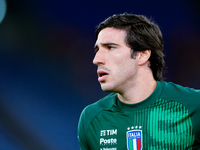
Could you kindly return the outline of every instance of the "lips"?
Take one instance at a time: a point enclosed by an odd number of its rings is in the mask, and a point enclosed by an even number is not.
[[[98,70],[100,71],[97,71],[98,77],[98,81],[100,82],[105,81],[105,80],[109,74],[108,73],[108,72],[102,70]]]

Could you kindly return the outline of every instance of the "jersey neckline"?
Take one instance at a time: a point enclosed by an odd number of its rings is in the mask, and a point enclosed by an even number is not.
[[[164,81],[157,81],[157,85],[155,89],[151,95],[149,97],[142,101],[138,103],[132,104],[123,103],[123,102],[119,100],[118,96],[116,94],[116,103],[117,107],[119,107],[121,109],[129,111],[135,111],[140,110],[146,108],[150,105],[154,103],[160,96],[162,92],[164,85]]]

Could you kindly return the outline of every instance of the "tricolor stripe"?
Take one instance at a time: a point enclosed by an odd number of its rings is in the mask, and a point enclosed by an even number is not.
[[[128,131],[127,134],[127,144],[128,144],[127,146],[128,150],[142,150],[142,131],[140,130],[131,130],[133,131]]]

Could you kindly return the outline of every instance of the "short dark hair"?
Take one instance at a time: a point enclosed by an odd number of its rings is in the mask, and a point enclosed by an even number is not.
[[[108,18],[104,21],[99,24],[96,29],[96,38],[98,38],[98,35],[100,31],[108,27],[111,27],[122,30],[125,30],[127,35],[126,36],[125,41],[127,45],[131,48],[132,53],[131,57],[134,58],[134,54],[139,51],[151,50],[151,55],[149,59],[150,63],[150,67],[152,71],[155,80],[159,80],[159,81],[163,80],[162,71],[165,61],[164,63],[164,58],[163,49],[164,47],[162,34],[157,24],[143,15],[139,15],[124,13],[125,14],[114,15]]]

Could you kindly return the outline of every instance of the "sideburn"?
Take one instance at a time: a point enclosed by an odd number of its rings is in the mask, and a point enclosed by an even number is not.
[[[130,48],[131,53],[131,57],[132,59],[136,59],[137,53],[137,52],[131,49]]]

